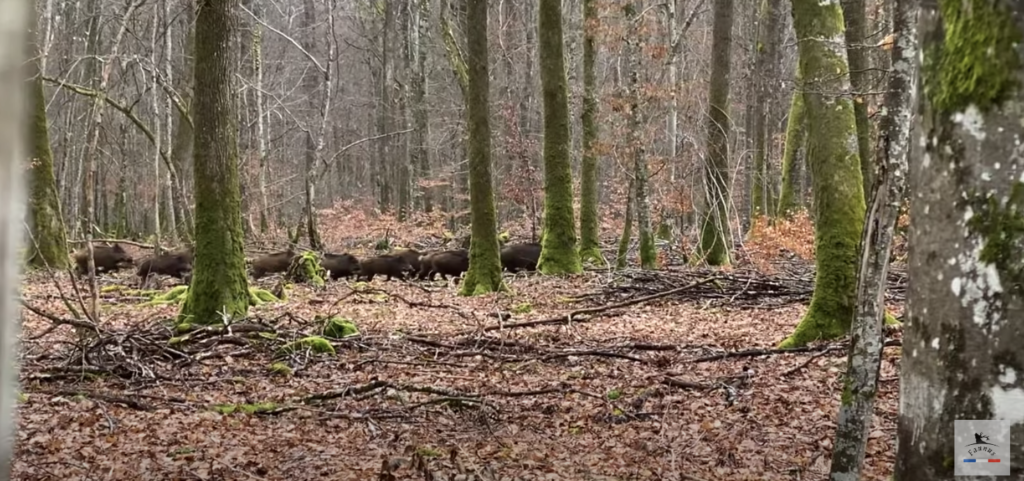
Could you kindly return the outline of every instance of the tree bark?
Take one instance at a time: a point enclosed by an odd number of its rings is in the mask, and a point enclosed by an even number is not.
[[[643,134],[644,120],[642,108],[648,102],[642,97],[641,84],[641,73],[643,62],[643,48],[644,44],[641,29],[643,18],[638,16],[644,7],[642,0],[625,5],[627,23],[631,26],[627,39],[629,69],[628,97],[631,101],[628,120],[629,144],[633,159],[634,206],[640,240],[639,255],[642,269],[656,269],[657,254],[651,227],[650,206],[648,195],[649,184],[648,179],[648,168]]]
[[[1024,161],[1020,143],[1024,74],[1024,6],[1021,2],[972,0],[968,1],[921,2],[922,93],[914,128],[921,140],[910,164],[909,187],[911,195],[907,303],[901,376],[895,479],[905,480],[997,479],[993,477],[954,477],[955,466],[963,462],[955,457],[954,420],[1004,420],[1012,423],[1011,480],[1023,477],[1024,445],[1018,441],[1024,433],[1024,350],[1024,256]]]
[[[758,24],[764,28],[759,28],[755,65],[753,74],[755,78],[755,102],[753,116],[753,164],[751,196],[751,219],[770,214],[772,210],[772,183],[770,175],[770,150],[771,140],[769,135],[768,114],[768,103],[778,86],[778,66],[779,62],[778,45],[781,41],[782,31],[782,10],[781,0],[767,0],[763,5]]]
[[[580,243],[579,250],[581,262],[591,261],[601,265],[607,264],[600,250],[598,187],[598,159],[595,147],[600,134],[596,119],[598,112],[598,88],[596,80],[595,64],[597,57],[597,47],[595,41],[595,32],[599,27],[600,20],[597,15],[596,0],[583,0],[584,33],[583,48],[583,86],[584,94],[581,121],[582,126],[581,141],[583,150],[581,172]]]
[[[729,212],[729,176],[728,144],[730,136],[729,102],[733,13],[733,0],[717,0],[714,5],[711,76],[709,87],[709,113],[707,145],[708,157],[705,164],[705,182],[706,210],[702,224],[700,249],[707,263],[711,265],[730,265],[731,235]]]
[[[803,207],[803,170],[804,162],[799,153],[806,147],[807,128],[802,79],[798,69],[796,77],[797,90],[793,94],[789,111],[782,165],[782,182],[778,208],[779,215],[788,217]]]
[[[412,153],[412,162],[416,172],[416,178],[421,181],[429,178],[431,170],[430,159],[428,144],[430,135],[429,120],[429,111],[427,107],[427,96],[429,88],[426,63],[428,49],[424,46],[429,34],[429,0],[411,0],[414,4],[409,6],[412,16],[411,25],[413,65],[413,71],[411,72],[413,121],[414,125]],[[425,212],[431,212],[433,207],[432,190],[428,187],[420,187],[418,193],[420,200],[420,205]]]
[[[29,265],[36,267],[62,269],[67,267],[70,260],[68,255],[65,228],[61,214],[58,192],[53,170],[53,159],[50,143],[41,68],[43,54],[37,44],[36,17],[33,12],[29,17],[29,58],[38,57],[37,61],[29,61],[26,65],[31,80],[28,86],[30,103],[29,120],[31,131],[31,156],[29,163],[30,198],[28,204],[29,221],[31,222],[31,238],[27,247]]]
[[[812,341],[837,338],[847,333],[854,314],[857,262],[865,212],[865,206],[856,139],[857,133],[852,101],[839,95],[849,90],[849,78],[835,73],[847,71],[845,47],[836,38],[842,38],[842,12],[838,3],[813,0],[793,0],[794,25],[799,42],[800,71],[806,88],[803,93],[808,131],[812,187],[814,192],[816,263],[815,289],[807,312],[790,337],[783,341],[782,347],[802,346]]]
[[[541,253],[537,269],[546,274],[567,274],[582,272],[582,267],[576,246],[577,242],[574,217],[570,144],[570,132],[567,84],[563,49],[562,14],[560,0],[540,0],[538,18],[540,70],[544,105],[544,131],[543,148],[544,170],[544,218]]]
[[[854,112],[857,130],[857,144],[865,201],[871,191],[874,166],[871,149],[871,127],[867,114],[868,100],[866,96],[870,86],[871,69],[869,51],[866,45],[867,19],[865,9],[865,0],[841,0],[846,39],[850,81],[854,100]]]
[[[832,481],[860,480],[877,389],[883,344],[882,328],[885,315],[885,297],[890,255],[905,188],[910,148],[910,133],[917,92],[918,49],[917,32],[917,16],[920,0],[896,0],[897,16],[894,27],[896,40],[891,53],[894,67],[889,77],[880,128],[881,138],[879,156],[885,162],[879,168],[877,187],[873,194],[870,212],[864,227],[857,290],[857,306],[852,328],[849,354],[841,405],[839,410],[830,477]]]
[[[634,192],[635,184],[634,180],[630,178],[626,194],[626,209],[623,230],[620,239],[616,259],[616,269],[626,269],[628,262],[628,253],[632,236],[632,228],[634,216],[634,211],[635,197]]]
[[[499,290],[503,287],[500,262],[491,168],[489,112],[489,83],[487,21],[487,0],[468,0],[467,24],[467,36],[468,96],[466,100],[466,110],[469,139],[468,149],[470,166],[470,196],[472,223],[469,270],[460,289],[460,294],[469,296],[483,294]]]
[[[21,224],[24,213],[22,173],[27,152],[24,125],[26,113],[22,102],[33,95],[27,95],[22,66],[25,59],[27,17],[35,14],[28,1],[14,0],[0,3],[0,91],[3,97],[3,107],[0,111],[0,319],[4,320],[0,325],[0,479],[10,479],[16,426],[14,411],[17,403],[18,375],[17,351],[21,309],[15,295],[19,288],[18,272],[19,268],[18,254],[23,231]]]
[[[187,299],[182,307],[181,321],[203,324],[213,324],[245,316],[249,306],[248,280],[246,276],[237,154],[237,122],[232,88],[234,72],[237,66],[233,59],[232,44],[236,29],[234,12],[239,0],[206,0],[196,17],[195,29],[195,111],[207,113],[195,118],[194,160],[196,209],[194,273]]]

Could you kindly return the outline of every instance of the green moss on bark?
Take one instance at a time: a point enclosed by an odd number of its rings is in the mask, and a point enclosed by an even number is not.
[[[543,274],[569,274],[582,272],[582,267],[576,245],[576,238],[569,145],[570,133],[566,75],[564,63],[561,4],[560,0],[539,0],[539,35],[540,67],[544,109],[544,130],[543,153],[545,175],[544,186],[544,234],[538,268]]]
[[[232,85],[234,63],[227,54],[231,46],[234,33],[233,9],[238,0],[208,0],[197,16],[195,54],[196,82],[195,91],[196,111],[206,113],[195,118],[194,178],[195,186],[195,239],[194,270],[190,289],[179,318],[195,324],[212,324],[221,322],[223,316],[242,318],[248,313],[250,294],[245,270],[239,177],[237,167],[237,130]]]
[[[469,176],[472,229],[470,244],[470,266],[460,290],[460,295],[473,296],[503,289],[497,234],[491,170],[489,114],[489,96],[487,22],[487,2],[469,1],[467,15],[467,37],[468,53],[467,57],[468,79],[466,105],[468,133],[468,148],[470,172]]]
[[[599,129],[596,122],[598,110],[595,65],[597,54],[594,31],[599,21],[597,15],[596,0],[583,0],[584,22],[583,71],[584,96],[581,119],[582,127],[582,145],[583,151],[581,171],[580,243],[579,254],[581,262],[593,262],[599,265],[607,265],[599,247],[599,217],[597,184],[598,174],[598,161],[595,149],[595,144],[599,136]]]
[[[824,92],[838,92],[844,90],[842,78],[834,75],[847,69],[845,52],[835,46],[832,40],[843,33],[843,19],[839,3],[823,3],[816,0],[793,0],[793,14],[797,37],[803,39],[799,45],[800,68],[808,87],[804,92],[810,151],[815,155],[809,159],[814,195],[816,267],[815,289],[808,311],[791,336],[781,343],[781,347],[797,347],[819,339],[832,339],[843,336],[848,330],[854,314],[856,290],[858,253],[865,212],[862,178],[856,145],[857,132],[852,101],[848,98],[825,96]]]
[[[1004,288],[1019,296],[1024,295],[1024,258],[1021,254],[1024,250],[1024,182],[1015,182],[1010,195],[1004,206],[995,196],[976,194],[972,203],[973,215],[967,224],[972,231],[982,235],[984,242],[980,256],[981,261],[995,265]]]
[[[634,211],[634,202],[633,198],[634,184],[633,180],[631,179],[628,186],[626,202],[627,203],[623,230],[621,235],[617,252],[615,265],[616,269],[625,269],[627,266],[627,256],[632,235],[632,230]]]
[[[988,0],[939,0],[943,25],[943,39],[938,45],[925,51],[923,70],[924,92],[933,108],[942,116],[965,110],[969,105],[973,105],[983,112],[994,107],[1010,96],[1019,85],[1016,73],[1022,66],[1016,46],[1021,40],[1021,34],[1016,27],[1014,16],[1005,3]]]
[[[799,150],[804,147],[807,132],[806,115],[802,92],[796,91],[792,97],[787,127],[782,169],[782,183],[778,209],[779,215],[788,217],[802,206],[801,197],[799,190],[800,182],[799,175],[800,167]],[[797,79],[799,85],[801,76],[798,71]]]
[[[866,34],[865,0],[842,0],[841,5],[843,10],[844,30],[847,46],[848,68],[852,91],[854,92],[854,113],[857,131],[858,155],[862,177],[862,189],[865,195],[866,204],[872,183],[873,169],[873,157],[871,149],[871,126],[869,122],[867,110],[868,104],[864,95],[870,88],[869,84],[870,66],[869,50],[864,47]]]
[[[733,22],[733,0],[719,0],[714,3],[714,17],[711,76],[709,89],[708,158],[705,169],[706,211],[702,220],[700,250],[706,262],[711,265],[730,265],[731,233],[729,222],[729,175],[728,140],[730,136],[731,122],[729,115],[729,103],[731,56],[731,29]]]
[[[53,168],[53,161],[49,138],[42,79],[38,70],[38,60],[29,61],[30,72],[34,77],[30,86],[30,98],[32,105],[29,115],[31,116],[32,156],[29,160],[31,189],[28,206],[32,236],[27,246],[28,264],[34,267],[45,267],[61,269],[67,267],[70,261],[68,254],[65,229],[61,215],[59,199]]]

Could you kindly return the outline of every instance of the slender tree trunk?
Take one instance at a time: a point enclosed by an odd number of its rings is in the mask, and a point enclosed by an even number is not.
[[[31,61],[26,64],[31,81],[28,87],[30,108],[27,112],[31,117],[29,121],[31,128],[31,148],[29,166],[30,195],[28,205],[28,212],[31,223],[31,237],[27,246],[29,266],[60,269],[67,267],[69,263],[65,230],[61,214],[58,191],[53,172],[53,159],[50,144],[41,68],[43,56],[41,49],[37,48],[36,16],[33,10],[29,16],[29,27],[28,58],[39,56],[37,61]]]
[[[729,172],[728,143],[730,136],[729,104],[730,72],[733,14],[733,0],[717,0],[714,5],[714,14],[711,76],[709,89],[708,156],[705,166],[706,211],[702,227],[700,248],[707,262],[712,265],[730,265],[731,235],[729,212]]]
[[[759,30],[754,72],[755,82],[755,102],[753,116],[753,154],[754,158],[752,177],[751,206],[751,217],[770,215],[772,210],[772,180],[770,174],[770,154],[771,139],[769,133],[769,100],[778,86],[778,66],[779,62],[778,45],[781,41],[782,31],[782,0],[769,0],[763,3],[758,24],[762,26]]]
[[[152,222],[154,239],[154,255],[162,254],[160,215],[161,206],[160,197],[162,178],[160,166],[161,160],[162,137],[160,121],[160,98],[163,94],[160,87],[157,73],[154,70],[151,86],[151,106],[156,117],[153,122],[154,147],[153,160],[153,196]],[[153,9],[153,15],[150,46],[151,50],[150,61],[155,67],[157,63],[157,34],[160,24],[159,17],[161,9]]]
[[[391,90],[392,86],[392,43],[390,38],[392,34],[394,21],[394,7],[392,3],[397,0],[383,0],[384,18],[381,36],[381,73],[380,77],[377,127],[378,135],[383,136],[391,130],[392,120],[391,106],[392,102]],[[391,183],[393,171],[391,164],[391,146],[389,137],[381,137],[378,141],[375,181],[378,193],[379,208],[383,211],[389,210],[392,204],[391,193],[392,187]]]
[[[797,89],[792,96],[786,132],[785,144],[782,163],[782,182],[778,210],[779,215],[788,217],[803,206],[803,167],[804,161],[799,154],[805,148],[807,132],[806,114],[801,76],[798,70],[797,75]]]
[[[489,92],[487,18],[487,0],[468,0],[467,24],[467,60],[468,72],[467,123],[469,134],[470,187],[472,227],[469,270],[460,291],[462,295],[478,295],[503,289],[496,225],[496,220],[491,170],[489,112]]]
[[[186,240],[194,240],[194,219],[186,191],[187,179],[185,174],[188,166],[192,163],[194,134],[192,120],[179,111],[176,115],[176,127],[171,156],[171,164],[168,168],[171,179],[175,208],[178,213],[179,225],[179,236]],[[183,65],[179,83],[176,88],[186,109],[186,112],[193,112],[192,103],[194,80],[194,66],[195,34],[194,27],[195,17],[193,8],[185,8],[184,16],[185,39]]]
[[[865,0],[841,0],[845,30],[849,68],[850,82],[854,98],[854,112],[857,130],[858,154],[866,202],[871,189],[874,166],[871,149],[871,127],[867,113],[868,103],[867,92],[870,88],[871,69],[869,51],[866,44],[867,22],[865,8]]]
[[[623,231],[621,235],[616,258],[616,269],[624,269],[627,267],[629,246],[632,239],[632,227],[633,223],[635,198],[634,193],[635,184],[633,179],[631,178],[627,188],[626,199],[626,208]]]
[[[208,0],[199,11],[195,24],[195,111],[207,113],[196,117],[194,164],[196,210],[194,272],[188,296],[182,308],[181,321],[203,324],[213,324],[246,316],[249,305],[248,282],[246,276],[237,155],[237,122],[232,88],[234,71],[237,67],[232,54],[236,23],[234,12],[239,0]]]
[[[173,53],[172,30],[172,24],[173,20],[171,15],[170,0],[162,0],[161,4],[163,12],[162,23],[164,31],[164,76],[168,85],[173,85],[173,70],[172,57]],[[164,202],[167,207],[167,231],[174,241],[177,237],[178,221],[175,211],[173,199],[171,194],[173,178],[169,172],[166,179],[160,179],[160,189],[164,190]],[[165,136],[166,145],[171,146],[173,142],[173,125],[175,112],[173,103],[170,96],[166,96],[164,121],[166,137]]]
[[[256,85],[256,105],[257,117],[256,121],[257,133],[258,173],[260,220],[260,233],[267,234],[269,227],[269,210],[267,186],[268,163],[267,154],[267,129],[265,123],[266,116],[263,89],[264,70],[262,42],[263,34],[263,25],[258,21],[252,26],[252,55],[253,67]],[[254,0],[254,14],[258,20],[262,20],[264,15],[263,0]]]
[[[577,241],[575,227],[573,204],[571,159],[569,150],[570,134],[567,82],[563,49],[562,16],[560,0],[540,0],[538,18],[540,70],[544,103],[544,134],[543,147],[544,169],[544,218],[541,253],[537,269],[546,274],[568,274],[581,272],[582,268],[576,245]]]
[[[413,9],[414,0],[404,0],[404,7],[400,10],[401,16],[401,30],[402,34],[401,51],[402,69],[410,81],[401,82],[399,109],[403,125],[402,130],[411,130],[413,125],[412,115],[410,104],[412,93],[409,85],[413,74],[413,67],[414,63],[412,43],[412,31],[414,27],[410,14]],[[402,148],[401,155],[397,156],[399,160],[398,177],[398,219],[406,222],[413,209],[413,193],[412,186],[413,182],[412,137],[407,135],[402,138]]]
[[[852,100],[839,95],[849,90],[849,78],[835,73],[847,71],[845,47],[835,40],[842,36],[842,11],[837,3],[823,3],[817,0],[793,0],[793,19],[799,42],[800,69],[806,89],[803,94],[808,128],[811,175],[814,193],[816,262],[815,288],[809,309],[792,335],[781,343],[783,347],[801,346],[816,340],[834,339],[847,333],[854,314],[858,253],[865,212],[863,186],[855,140],[857,133]]]
[[[602,265],[608,264],[600,250],[598,187],[598,159],[595,147],[600,134],[596,119],[598,112],[598,88],[596,80],[595,64],[597,56],[597,47],[595,43],[595,32],[599,27],[599,20],[597,13],[596,0],[583,0],[584,18],[583,73],[583,84],[584,94],[582,112],[582,145],[583,151],[581,173],[580,242],[579,251],[582,262],[592,261]]]
[[[412,104],[414,123],[412,159],[414,167],[417,171],[416,178],[421,181],[429,178],[431,174],[429,150],[428,145],[430,135],[429,122],[429,112],[427,106],[428,83],[427,70],[427,50],[424,44],[429,36],[429,0],[413,0],[416,4],[410,6],[412,26],[410,32],[412,39],[413,70],[411,74],[412,92]],[[430,212],[433,208],[432,189],[428,187],[419,187],[420,205],[425,212]]]
[[[640,243],[639,250],[642,269],[651,269],[656,268],[657,254],[655,248],[650,217],[650,206],[648,198],[648,170],[643,133],[644,120],[642,106],[646,104],[646,99],[642,98],[641,87],[641,74],[644,44],[641,32],[643,19],[638,15],[644,8],[642,0],[625,6],[627,20],[631,30],[627,40],[627,49],[629,57],[629,78],[628,97],[631,101],[628,124],[630,149],[633,157],[634,191],[634,207],[637,220]]]
[[[864,227],[858,280],[856,312],[853,325],[844,392],[838,416],[831,470],[831,481],[842,481],[860,478],[877,390],[883,343],[882,329],[885,313],[885,295],[890,254],[905,187],[911,141],[910,133],[917,92],[917,58],[919,53],[917,37],[917,16],[920,0],[896,0],[897,17],[894,27],[896,39],[892,52],[894,70],[890,73],[880,129],[882,142],[878,155],[886,162],[879,171],[878,186],[873,195],[870,212]]]

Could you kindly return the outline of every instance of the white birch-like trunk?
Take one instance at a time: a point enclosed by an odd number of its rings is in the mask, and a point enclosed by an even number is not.
[[[152,128],[154,139],[153,168],[154,196],[153,203],[154,255],[159,255],[161,251],[160,220],[160,196],[162,180],[160,167],[162,138],[160,116],[160,97],[162,93],[158,76],[159,72],[157,68],[157,34],[160,24],[160,9],[154,9],[150,43],[151,53],[150,60],[154,66],[153,70],[151,90],[152,108],[155,115]]]
[[[0,111],[0,320],[0,383],[0,479],[9,479],[15,435],[14,408],[17,402],[18,372],[16,355],[17,347],[17,334],[20,330],[20,308],[15,295],[18,289],[19,251],[23,236],[24,204],[23,161],[27,154],[24,105],[27,94],[24,70],[27,15],[35,13],[24,0],[0,0],[0,90],[3,96],[3,107]]]

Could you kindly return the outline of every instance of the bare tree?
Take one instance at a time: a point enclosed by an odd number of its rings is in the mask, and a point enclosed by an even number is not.
[[[706,211],[702,224],[700,247],[706,261],[712,265],[730,265],[731,233],[729,222],[729,174],[728,141],[730,134],[729,101],[733,12],[733,0],[717,0],[714,7],[714,16],[711,77],[709,88],[709,109],[707,138],[708,152],[705,168],[705,183]]]

